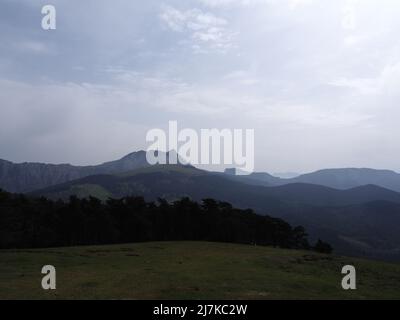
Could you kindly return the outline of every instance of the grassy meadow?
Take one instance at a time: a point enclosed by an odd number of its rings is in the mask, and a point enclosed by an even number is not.
[[[400,265],[344,257],[323,255],[311,252],[277,249],[265,247],[201,242],[163,242],[159,243],[141,243],[120,245],[27,250],[0,250],[0,299],[400,299]],[[348,264],[354,265],[357,270],[357,291],[344,291],[341,287],[341,268]],[[57,272],[57,290],[46,291],[41,288],[41,270],[43,265],[55,265]]]

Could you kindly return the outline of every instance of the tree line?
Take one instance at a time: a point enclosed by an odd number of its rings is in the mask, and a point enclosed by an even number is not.
[[[330,254],[332,250],[329,244],[319,241],[315,247],[310,246],[305,229],[300,226],[294,228],[281,219],[258,215],[249,209],[245,210],[233,208],[231,204],[210,199],[204,199],[201,204],[186,198],[171,202],[159,198],[157,202],[146,202],[143,197],[126,197],[119,199],[109,199],[103,202],[93,197],[82,199],[73,196],[67,201],[55,201],[44,198],[33,198],[22,195],[11,194],[0,190],[0,248],[39,248],[68,246],[109,244],[152,241],[208,241],[258,245],[307,250],[313,249]]]

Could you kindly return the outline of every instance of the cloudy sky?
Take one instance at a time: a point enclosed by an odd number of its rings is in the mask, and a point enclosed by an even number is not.
[[[280,172],[287,171],[305,172],[328,167],[368,167],[400,170],[400,108],[400,0],[172,0],[75,0],[0,0],[0,158],[17,162],[30,161],[82,164],[93,164],[118,158],[132,151],[146,148],[145,133],[152,128],[166,128],[169,120],[178,120],[180,128],[231,128],[256,129],[256,167],[258,171]],[[44,4],[54,4],[57,10],[57,31],[44,31],[41,27],[41,9]]]

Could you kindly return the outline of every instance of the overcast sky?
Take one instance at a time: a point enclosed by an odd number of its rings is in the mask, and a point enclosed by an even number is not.
[[[256,129],[256,170],[274,172],[292,171],[303,172],[335,167],[369,167],[399,170],[400,144],[400,36],[400,1],[396,0],[161,0],[75,0],[0,0],[0,158],[17,162],[30,161],[81,164],[93,164],[115,159],[135,150],[146,148],[146,131],[153,128],[166,128],[169,120],[178,120],[180,128],[231,128]],[[41,27],[41,7],[46,4],[54,4],[57,10],[57,31],[44,31]]]

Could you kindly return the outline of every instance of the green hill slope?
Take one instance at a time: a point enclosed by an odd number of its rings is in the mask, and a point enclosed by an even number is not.
[[[177,299],[400,299],[400,265],[333,256],[320,255],[308,252],[239,245],[195,242],[163,242],[107,246],[28,250],[0,250],[0,299]],[[47,264],[55,265],[57,272],[57,290],[48,292],[41,289],[41,267]],[[357,270],[358,289],[354,291],[344,291],[341,287],[341,268],[348,264],[354,265]]]

